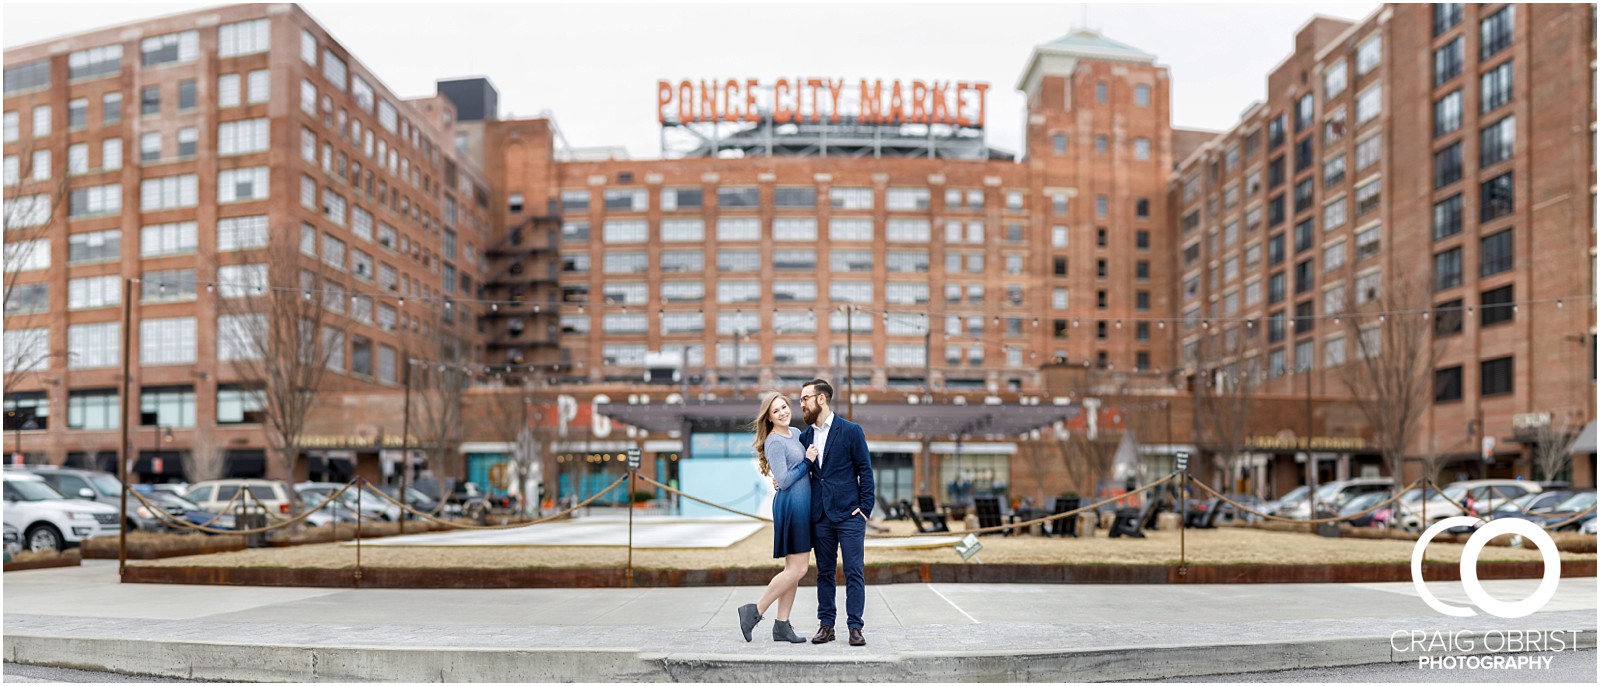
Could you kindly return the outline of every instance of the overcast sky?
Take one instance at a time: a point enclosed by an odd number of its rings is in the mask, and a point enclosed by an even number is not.
[[[1316,14],[1358,20],[1377,8],[1378,3],[1170,4],[790,4],[745,2],[736,4],[305,4],[307,11],[396,94],[406,98],[433,94],[436,79],[486,75],[499,90],[501,118],[553,113],[570,146],[625,146],[634,157],[659,157],[660,130],[656,117],[656,80],[755,78],[768,85],[778,78],[841,78],[852,85],[862,78],[988,82],[988,143],[1015,153],[1020,149],[1023,100],[1015,85],[1034,45],[1057,38],[1081,24],[1087,7],[1088,24],[1108,37],[1154,54],[1172,73],[1174,127],[1228,129],[1252,101],[1263,97],[1267,72],[1292,52],[1294,31]],[[6,4],[3,37],[7,48],[101,27],[216,5],[212,3],[51,4]]]

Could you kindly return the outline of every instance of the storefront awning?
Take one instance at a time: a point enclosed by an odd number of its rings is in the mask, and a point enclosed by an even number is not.
[[[850,411],[835,410],[861,426],[868,435],[912,439],[1013,439],[1033,430],[1078,417],[1083,409],[1078,405],[955,405],[859,404]],[[750,422],[759,406],[755,399],[681,405],[597,405],[595,411],[616,421],[653,432],[687,431],[728,431]]]
[[[1597,442],[1596,434],[1597,430],[1595,421],[1591,421],[1567,449],[1568,454],[1596,454]]]

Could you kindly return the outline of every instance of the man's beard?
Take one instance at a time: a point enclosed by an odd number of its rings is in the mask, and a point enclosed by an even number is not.
[[[821,411],[820,407],[802,408],[803,417],[807,425],[815,425],[817,420],[820,418]]]

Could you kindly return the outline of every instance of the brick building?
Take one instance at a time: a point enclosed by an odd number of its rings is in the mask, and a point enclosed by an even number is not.
[[[1330,304],[1364,305],[1405,275],[1427,274],[1441,339],[1436,391],[1409,452],[1477,457],[1482,436],[1497,437],[1494,463],[1463,459],[1447,477],[1533,473],[1518,432],[1549,414],[1581,424],[1593,420],[1593,6],[1387,6],[1358,23],[1315,17],[1294,36],[1294,51],[1267,78],[1267,96],[1224,133],[1172,128],[1168,71],[1152,54],[1084,30],[1035,46],[1014,86],[1028,97],[1023,151],[990,150],[977,125],[907,128],[846,111],[844,120],[783,121],[769,109],[739,131],[720,130],[658,160],[566,148],[554,118],[502,120],[488,79],[445,80],[434,97],[401,100],[295,5],[227,6],[8,49],[5,99],[7,200],[61,197],[55,209],[7,216],[6,244],[42,247],[8,260],[6,407],[57,419],[10,432],[28,459],[106,464],[127,421],[135,451],[171,462],[194,450],[222,450],[232,473],[257,472],[270,432],[250,421],[253,383],[219,355],[219,298],[205,285],[252,278],[272,237],[303,247],[322,292],[341,296],[326,338],[341,350],[296,477],[342,474],[341,459],[369,476],[391,475],[406,430],[394,411],[407,357],[425,374],[465,373],[491,389],[515,378],[596,421],[556,457],[596,464],[642,437],[595,435],[602,403],[724,400],[825,375],[856,403],[1049,403],[1112,395],[1133,415],[1160,410],[1164,421],[1136,420],[1152,475],[1179,449],[1212,451],[1193,394],[1224,365],[1253,359],[1262,382],[1242,464],[1195,461],[1213,483],[1278,494],[1309,478],[1294,456],[1307,434],[1319,481],[1379,470],[1371,435],[1335,371],[1353,356]],[[964,448],[989,487],[1018,496],[1076,486],[1029,463],[1036,439],[999,439]],[[130,337],[133,400],[152,417],[118,406],[121,279],[141,278]],[[942,475],[915,488],[941,492],[947,446],[912,455],[895,448],[883,467]],[[510,441],[469,430],[464,473],[478,474]],[[690,436],[654,437],[644,445],[658,461],[692,453]],[[685,84],[663,83],[663,138],[691,127],[665,105]],[[143,479],[171,476],[154,459],[137,461]],[[300,288],[292,269],[269,275],[278,288]],[[1571,478],[1592,484],[1593,464],[1580,461]]]
[[[1438,347],[1418,428],[1406,453],[1441,456],[1445,478],[1539,476],[1530,462],[1534,426],[1565,422],[1573,434],[1594,418],[1594,337],[1594,9],[1592,5],[1433,5],[1386,5],[1358,23],[1315,17],[1295,35],[1294,52],[1267,76],[1267,98],[1250,106],[1238,124],[1180,162],[1172,186],[1177,312],[1184,318],[1178,360],[1191,375],[1249,366],[1264,377],[1264,394],[1350,397],[1343,375],[1362,358],[1356,332],[1392,342],[1371,313],[1377,310],[1431,311],[1428,318],[1402,318],[1424,331],[1419,344]],[[1348,472],[1348,455],[1323,454],[1323,478]],[[1593,484],[1592,457],[1561,477]]]
[[[249,378],[233,360],[261,356],[231,331],[261,326],[263,312],[236,314],[229,301],[264,300],[265,288],[320,293],[328,313],[319,336],[329,368],[320,390],[385,392],[403,380],[402,351],[426,359],[436,340],[457,340],[470,360],[481,356],[473,296],[484,272],[491,233],[486,214],[489,183],[481,170],[458,157],[451,142],[453,108],[443,99],[402,100],[295,5],[237,5],[104,29],[7,50],[5,83],[6,285],[6,410],[32,412],[34,429],[13,425],[7,460],[111,466],[125,421],[137,456],[133,470],[149,480],[184,476],[183,457],[199,450],[217,455],[224,473],[259,474],[267,470],[261,377]],[[317,450],[294,470],[299,478],[351,462],[354,452]],[[131,352],[128,406],[119,401],[124,338]],[[280,263],[268,246],[297,247]],[[124,297],[132,324],[124,337]]]

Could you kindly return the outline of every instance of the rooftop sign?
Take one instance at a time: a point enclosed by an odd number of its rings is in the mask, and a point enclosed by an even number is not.
[[[848,86],[844,79],[806,78],[780,78],[768,85],[756,79],[657,81],[658,121],[664,124],[758,122],[769,112],[773,123],[838,123],[844,116],[869,124],[938,124],[982,129],[986,115],[985,98],[989,83],[970,82],[864,79]]]

